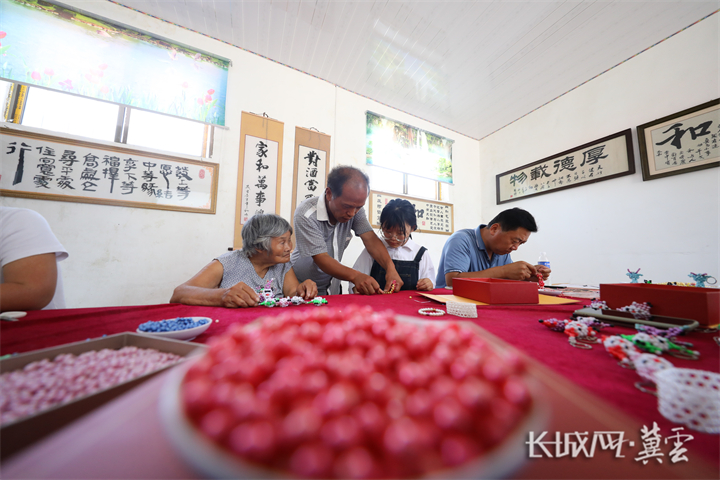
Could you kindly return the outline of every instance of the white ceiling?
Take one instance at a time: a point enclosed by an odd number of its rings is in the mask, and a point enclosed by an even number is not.
[[[343,88],[476,139],[483,138],[564,93],[719,9],[720,0],[706,1],[589,1],[392,1],[337,1],[123,0],[119,3],[224,41],[331,82]]]

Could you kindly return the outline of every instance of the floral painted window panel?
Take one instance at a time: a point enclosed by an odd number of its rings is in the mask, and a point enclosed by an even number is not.
[[[184,118],[204,123],[223,126],[225,122],[225,105],[229,62],[198,51],[135,31],[52,4],[38,0],[0,0],[0,78],[12,81]]]

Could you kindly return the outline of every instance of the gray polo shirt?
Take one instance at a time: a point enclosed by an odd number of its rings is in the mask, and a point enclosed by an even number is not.
[[[326,252],[340,263],[344,252],[352,238],[352,230],[357,237],[373,229],[366,216],[363,206],[349,222],[330,225],[324,197],[313,197],[302,202],[296,209],[294,215],[294,224],[296,239],[296,246],[291,256],[291,262],[299,282],[310,279],[317,283],[319,295],[340,294],[340,281],[323,272],[314,262],[312,256]]]

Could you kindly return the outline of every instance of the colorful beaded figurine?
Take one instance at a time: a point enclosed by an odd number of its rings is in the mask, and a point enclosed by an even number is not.
[[[315,297],[315,298],[311,300],[306,302],[308,304],[312,304],[316,306],[320,306],[321,305],[326,304],[329,302],[327,300],[321,297]]]
[[[272,283],[275,278],[271,278],[271,279],[267,281],[265,287],[258,288],[257,292],[263,301],[264,302],[274,299],[274,294],[272,288]]]
[[[711,285],[715,285],[717,282],[717,278],[710,276],[706,273],[698,274],[691,272],[688,276],[692,278],[696,281],[696,286],[701,288],[705,288],[705,284],[706,282]],[[708,281],[711,277],[714,281],[712,283]]]
[[[683,346],[670,341],[662,336],[652,335],[642,332],[632,335],[619,335],[623,338],[632,342],[635,346],[644,351],[658,355],[663,353],[667,353],[678,358],[697,360],[700,355],[698,351],[691,350]]]
[[[539,288],[544,288],[545,286],[543,276],[540,272],[537,272],[537,275],[538,281],[537,281]]]
[[[550,330],[558,332],[563,332],[569,320],[560,320],[553,318],[549,319],[540,319],[539,322],[549,328]]]
[[[593,299],[590,304],[591,308],[598,310],[605,310],[609,309],[609,308],[606,302],[604,301]]]
[[[635,368],[631,356],[640,354],[640,352],[632,342],[615,334],[610,336],[602,336],[602,343],[609,354],[618,360],[618,364],[626,368]]]
[[[277,302],[273,298],[269,298],[257,304],[261,306],[272,307],[276,306]]]
[[[644,275],[639,273],[640,269],[640,268],[635,272],[631,272],[629,268],[627,273],[626,274],[631,280],[630,284],[631,283],[639,283],[638,281],[639,277],[643,276]]]
[[[652,315],[650,314],[651,304],[647,302],[639,303],[634,301],[631,305],[619,308],[616,310],[619,311],[628,312],[632,314],[633,318],[646,320],[650,319]]]
[[[564,331],[568,338],[570,345],[577,348],[588,349],[592,348],[589,344],[598,343],[599,341],[596,336],[595,330],[594,330],[581,322],[575,321],[570,321],[565,327]]]

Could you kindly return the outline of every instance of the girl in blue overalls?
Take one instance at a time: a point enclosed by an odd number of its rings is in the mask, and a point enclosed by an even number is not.
[[[402,199],[394,199],[387,203],[380,215],[381,232],[380,237],[396,267],[398,273],[404,282],[401,290],[421,290],[428,291],[434,289],[435,269],[427,249],[412,240],[411,233],[417,229],[415,209],[409,201]],[[385,284],[385,269],[376,262],[367,251],[363,250],[352,268],[356,270],[372,276],[386,292],[391,287]]]

